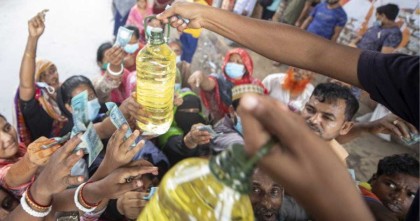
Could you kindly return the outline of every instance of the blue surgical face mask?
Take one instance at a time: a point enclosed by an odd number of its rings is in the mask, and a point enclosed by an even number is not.
[[[138,48],[139,48],[139,44],[137,43],[133,44],[128,44],[124,47],[124,51],[125,51],[130,54],[131,54],[135,53]]]
[[[181,61],[181,56],[176,56],[176,63],[182,62]]]
[[[239,64],[231,62],[228,62],[225,67],[225,71],[228,76],[233,79],[237,79],[242,78],[245,72],[245,66],[243,64]]]
[[[88,109],[88,116],[90,121],[93,121],[97,116],[101,107],[99,102],[97,98],[94,99],[87,102]]]
[[[373,24],[373,26],[380,27],[382,26],[382,21],[380,20],[375,20]]]
[[[234,124],[234,127],[238,133],[239,132],[242,136],[243,134],[243,130],[241,120],[239,116],[236,116],[236,120],[237,119],[235,126]]]

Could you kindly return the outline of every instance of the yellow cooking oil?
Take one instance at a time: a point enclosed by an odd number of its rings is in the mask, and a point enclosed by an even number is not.
[[[136,102],[140,104],[145,114],[137,123],[138,127],[144,132],[143,135],[160,135],[165,133],[169,128],[173,119],[173,109],[174,89],[176,74],[176,55],[164,41],[162,28],[153,28],[149,37],[146,45],[138,54],[136,58],[136,75],[137,79],[136,86]]]
[[[208,159],[198,158],[188,158],[178,163],[166,173],[161,182],[157,192],[146,206],[138,217],[137,221],[182,221],[186,220],[191,221],[254,221],[253,209],[248,195],[251,190],[251,180],[253,172],[257,164],[272,148],[277,143],[277,139],[271,139],[266,143],[251,157],[245,152],[243,144],[233,144],[219,154]]]
[[[246,221],[254,221],[253,211],[250,200],[247,194],[241,194],[218,180],[210,170],[208,160],[201,158],[189,158],[174,166],[165,176],[160,184],[157,194],[155,194],[140,215],[137,221],[150,221],[187,220],[226,221],[237,220]]]

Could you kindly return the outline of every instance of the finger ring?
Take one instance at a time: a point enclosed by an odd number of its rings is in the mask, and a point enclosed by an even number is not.
[[[398,120],[394,120],[393,123],[395,125],[397,125],[399,121]]]
[[[125,182],[128,183],[130,183],[133,179],[135,177],[129,176],[131,177],[125,178]]]

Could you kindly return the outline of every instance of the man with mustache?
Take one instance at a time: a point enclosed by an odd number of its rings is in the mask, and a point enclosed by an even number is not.
[[[349,154],[335,139],[337,137],[341,135],[345,135],[350,131],[353,126],[352,118],[359,108],[359,104],[356,98],[347,87],[344,87],[334,83],[323,83],[316,86],[311,96],[302,111],[301,114],[309,128],[316,134],[324,140],[329,142],[329,146],[339,158],[344,165],[346,165],[346,159]],[[280,220],[308,220],[309,217],[305,210],[296,202],[294,198],[286,193],[283,205],[280,212]],[[309,148],[307,151],[311,151]]]
[[[300,112],[311,95],[313,91],[314,87],[310,82],[312,78],[312,72],[292,67],[289,67],[286,73],[272,74],[268,75],[263,81],[264,86],[266,87],[268,91],[270,96],[278,100],[287,105],[292,111],[296,112]]]
[[[359,105],[357,100],[348,88],[332,83],[324,83],[318,85],[314,90],[309,100],[306,104],[302,112],[302,115],[308,127],[324,140],[329,142],[332,149],[344,163],[348,155],[347,151],[334,139],[341,135],[345,135],[350,131],[353,126],[352,118],[359,108]]]
[[[264,172],[257,168],[254,172],[252,180],[252,190],[250,194],[250,197],[254,212],[254,215],[257,221],[277,221],[279,212],[283,200],[284,190],[282,186],[276,183],[267,175]]]
[[[415,158],[407,154],[403,154],[399,155],[394,155],[383,158],[379,161],[377,171],[367,183],[361,183],[359,187],[364,198],[371,211],[377,220],[404,220],[411,205],[415,197],[417,191],[420,185],[419,170],[419,161]]]

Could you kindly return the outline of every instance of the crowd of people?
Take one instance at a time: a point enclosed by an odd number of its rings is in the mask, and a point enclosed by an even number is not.
[[[273,136],[278,142],[268,155],[262,158],[252,176],[250,198],[256,220],[418,220],[420,178],[418,157],[407,154],[386,156],[378,162],[377,170],[369,180],[358,180],[350,176],[346,160],[349,154],[342,144],[367,133],[385,133],[406,141],[417,140],[419,124],[419,57],[393,53],[402,38],[394,22],[399,8],[392,4],[377,7],[376,17],[378,22],[354,42],[355,48],[334,43],[348,19],[338,0],[314,1],[289,0],[279,23],[271,21],[278,8],[284,7],[280,0],[275,0],[265,4],[262,20],[248,18],[257,1],[223,1],[222,10],[205,1],[176,2],[165,11],[166,1],[127,0],[112,2],[115,9],[115,36],[120,25],[134,32],[126,47],[120,47],[110,40],[99,45],[97,52],[98,75],[92,80],[80,74],[61,81],[58,67],[52,61],[37,58],[37,42],[48,29],[47,10],[41,11],[28,21],[28,36],[19,74],[20,79],[14,102],[17,125],[13,126],[0,113],[0,182],[1,220],[104,220],[136,220],[150,201],[146,197],[174,165],[186,158],[195,157],[211,158],[235,144],[243,145],[249,156],[254,154]],[[165,134],[154,137],[143,136],[135,123],[147,117],[147,111],[136,102],[136,55],[146,44],[152,28],[161,27],[168,22],[181,33],[179,39],[168,39],[168,45],[176,55],[177,67],[172,125]],[[240,44],[244,48],[232,48],[225,54],[220,73],[207,73],[203,70],[191,70],[191,64],[202,28],[208,29]],[[86,152],[78,148],[86,139],[82,133],[73,133],[79,124],[74,102],[83,95],[87,96],[86,115],[104,148],[96,159],[91,160],[92,152]],[[254,64],[249,49],[275,61],[290,65],[285,73],[273,73],[261,80],[254,77]],[[358,110],[360,93],[367,93],[387,112],[367,122],[356,122],[354,117]],[[109,116],[106,102],[115,102],[127,122],[117,129]],[[315,84],[313,80],[317,74],[330,77],[327,81]],[[200,129],[206,125],[212,127],[215,133]],[[154,14],[159,14],[145,22],[145,18]]]

